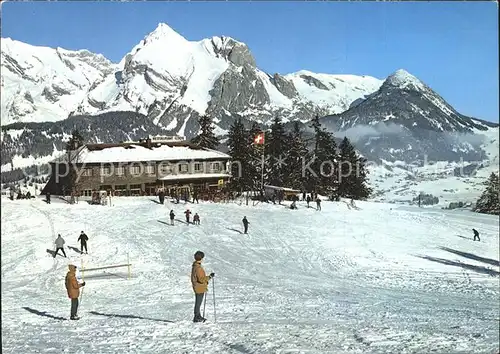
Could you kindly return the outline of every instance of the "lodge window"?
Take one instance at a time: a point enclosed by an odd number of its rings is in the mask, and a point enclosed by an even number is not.
[[[114,190],[117,191],[124,191],[128,188],[127,187],[126,185],[115,185],[115,186]]]
[[[154,175],[155,173],[155,166],[151,165],[147,165],[146,168],[146,174],[150,175]]]
[[[203,163],[194,163],[194,171],[197,172],[203,172]]]
[[[220,163],[218,162],[214,162],[210,163],[210,171],[213,172],[219,172],[220,170]]]
[[[82,174],[82,176],[92,176],[92,169],[90,168],[84,168]]]
[[[90,189],[85,190],[83,192],[83,196],[90,197],[92,196],[92,190]]]
[[[125,174],[125,168],[121,166],[117,166],[119,167],[116,167],[116,175],[119,176],[124,176]]]
[[[130,174],[135,175],[139,175],[141,172],[141,166],[130,166]]]
[[[160,166],[160,170],[162,175],[168,175],[172,173],[172,165],[168,164],[161,164]]]
[[[103,175],[109,176],[111,171],[110,167],[108,166],[104,167],[101,167],[100,173],[101,177]]]
[[[179,172],[182,173],[187,173],[189,170],[189,165],[186,163],[181,163],[183,164],[179,164]]]

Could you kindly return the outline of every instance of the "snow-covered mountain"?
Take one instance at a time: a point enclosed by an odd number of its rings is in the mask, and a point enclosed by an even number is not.
[[[5,125],[13,122],[32,121],[36,122],[55,121],[67,118],[70,113],[75,110],[95,83],[100,81],[115,71],[115,65],[101,55],[92,53],[86,50],[76,51],[70,51],[60,48],[37,47],[7,38],[1,38],[1,124]]]
[[[452,169],[460,159],[485,166],[498,166],[498,125],[461,115],[440,96],[417,78],[404,70],[399,70],[384,80],[366,76],[319,74],[304,70],[284,75],[276,73],[271,75],[259,69],[247,45],[229,37],[214,37],[197,41],[188,41],[165,24],[160,24],[115,65],[101,55],[86,52],[33,46],[9,39],[1,41],[2,57],[1,83],[2,87],[2,172],[46,162],[63,150],[63,143],[76,127],[89,142],[121,141],[141,138],[148,134],[178,134],[192,137],[198,130],[197,118],[204,113],[214,117],[217,133],[223,135],[236,118],[266,124],[277,114],[285,121],[299,120],[306,124],[314,115],[325,116],[321,122],[341,139],[345,134],[352,139],[361,153],[371,161],[377,162],[373,177],[376,182],[390,175],[400,181],[426,161],[443,162]],[[393,174],[395,162],[402,173]],[[380,183],[380,191],[389,189],[384,183]]]
[[[210,114],[221,120],[228,116],[243,117],[265,123],[278,113],[285,119],[307,120],[316,114],[323,115],[342,112],[354,101],[364,97],[378,89],[383,81],[372,77],[362,76],[319,74],[303,71],[283,76],[279,74],[270,75],[259,69],[247,45],[228,37],[214,37],[197,41],[188,41],[164,23],[160,25],[132,49],[118,64],[112,64],[102,56],[83,51],[76,52],[33,46],[9,39],[2,40],[2,125],[17,122],[40,122],[64,120],[71,114],[93,114],[114,111],[130,111],[144,114],[156,124],[180,134],[192,134],[196,127],[196,118],[202,114]]]
[[[357,146],[368,159],[379,160],[414,162],[427,160],[438,161],[480,161],[489,157],[483,147],[489,144],[488,137],[492,135],[498,135],[498,124],[484,121],[460,114],[439,95],[419,79],[404,70],[398,70],[385,80],[379,89],[365,99],[353,102],[349,109],[341,113],[324,117],[320,120],[329,129],[342,136],[346,135],[355,141]],[[498,138],[496,142],[498,151]]]

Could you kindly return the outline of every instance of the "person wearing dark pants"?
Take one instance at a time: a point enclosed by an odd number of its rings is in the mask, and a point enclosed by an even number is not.
[[[475,229],[473,227],[472,231],[473,229],[474,237],[474,241],[476,241],[476,237],[478,241],[480,241],[479,232]]]
[[[76,265],[72,264],[68,265],[69,270],[66,276],[65,285],[67,290],[68,296],[71,300],[71,307],[70,320],[78,320],[77,312],[79,303],[78,299],[80,294],[79,288],[85,286],[85,282],[79,284],[76,278]]]
[[[171,225],[174,225],[174,222],[175,214],[173,210],[171,210],[169,215],[170,217],[170,221]]]
[[[317,211],[321,211],[321,200],[318,196],[316,199],[317,208],[316,209]]]
[[[244,218],[242,220],[244,228],[244,234],[247,234],[248,230],[249,221],[247,219],[245,215]]]
[[[81,253],[83,253],[83,249],[85,248],[85,253],[88,254],[87,245],[88,237],[82,230],[81,233],[78,239],[79,242],[80,240],[81,249]]]
[[[55,241],[56,248],[55,252],[53,256],[55,258],[57,255],[59,250],[61,250],[65,258],[66,257],[67,257],[63,247],[64,247],[65,241],[61,236],[59,233],[58,236]]]
[[[206,320],[201,314],[200,309],[203,302],[204,296],[208,289],[208,282],[216,275],[212,272],[208,277],[206,274],[201,264],[205,254],[201,251],[197,251],[194,255],[195,260],[192,265],[191,279],[193,290],[195,294],[195,298],[194,315],[193,322],[203,322]]]

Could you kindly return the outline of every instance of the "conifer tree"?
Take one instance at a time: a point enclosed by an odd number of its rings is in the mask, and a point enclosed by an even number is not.
[[[287,139],[289,143],[288,154],[287,154],[285,170],[285,182],[287,186],[296,189],[304,190],[306,182],[306,179],[302,172],[302,167],[303,159],[307,159],[308,154],[308,150],[303,136],[303,132],[298,121],[294,121],[292,130],[288,135]]]
[[[246,174],[249,181],[249,185],[251,186],[251,190],[260,190],[262,186],[261,187],[262,165],[262,152],[264,148],[264,143],[263,145],[255,144],[255,139],[258,135],[263,133],[262,129],[259,126],[257,122],[253,122],[250,129],[248,133],[249,158],[248,165],[248,170]]]
[[[287,147],[287,136],[285,132],[284,126],[280,117],[276,116],[271,125],[269,134],[266,135],[265,149],[266,157],[267,157],[266,172],[267,182],[272,185],[277,186],[283,186],[285,177],[285,170]]]
[[[486,188],[476,203],[474,211],[481,213],[485,213],[489,214],[500,215],[500,204],[499,200],[500,186],[499,175],[492,172],[486,184]]]
[[[372,190],[367,184],[367,174],[368,172],[365,166],[366,160],[359,155],[347,137],[344,138],[339,147],[340,151],[339,158],[339,175],[338,194],[342,197],[358,199],[366,199],[370,194]]]
[[[84,139],[80,132],[76,129],[72,131],[72,135],[68,141],[66,143],[65,149],[68,153],[68,151],[76,150],[82,146],[84,145]]]
[[[229,149],[228,153],[231,157],[231,172],[232,176],[231,187],[234,191],[243,191],[247,187],[248,181],[246,181],[245,175],[246,165],[249,157],[248,140],[248,135],[243,124],[239,118],[231,126],[229,130],[227,144]]]
[[[314,191],[328,196],[333,200],[336,196],[337,192],[338,174],[338,165],[337,146],[332,133],[328,132],[322,127],[317,115],[312,121],[311,127],[314,129],[315,137],[315,145],[312,154],[311,160],[306,164],[307,182],[309,191]]]
[[[212,120],[209,116],[203,114],[198,120],[200,127],[200,131],[198,135],[191,140],[192,143],[203,148],[213,149],[217,149],[220,142],[218,137],[215,135]]]

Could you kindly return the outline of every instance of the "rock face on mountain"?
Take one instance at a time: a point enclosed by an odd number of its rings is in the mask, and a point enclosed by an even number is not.
[[[483,142],[481,133],[498,125],[465,116],[459,113],[430,88],[418,79],[404,70],[398,70],[385,80],[380,89],[363,100],[353,103],[350,109],[340,114],[327,116],[320,120],[329,130],[343,133],[355,141],[368,158],[378,160],[382,159],[390,161],[414,161],[435,160],[448,161],[473,160],[480,161],[485,157],[485,153],[480,147]]]

